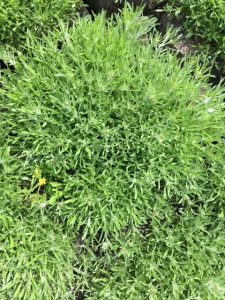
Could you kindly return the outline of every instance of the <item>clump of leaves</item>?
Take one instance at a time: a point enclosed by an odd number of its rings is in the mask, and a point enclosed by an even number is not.
[[[9,44],[17,47],[21,46],[26,38],[27,31],[31,30],[33,34],[39,35],[48,30],[52,29],[56,26],[58,18],[68,21],[74,18],[76,12],[80,4],[80,0],[33,0],[29,1],[19,0],[5,0],[0,2],[0,25],[1,29],[0,36],[0,42],[4,44]]]
[[[93,250],[97,242],[96,253],[101,256],[101,248],[109,263],[106,269],[96,259],[89,259],[90,250],[82,256],[85,262],[76,267],[77,275],[76,280],[77,286],[84,284],[94,298],[133,299],[140,294],[146,300],[154,289],[159,300],[163,292],[175,299],[201,296],[199,289],[204,285],[204,274],[209,278],[219,278],[223,266],[224,242],[221,238],[224,221],[224,140],[224,89],[219,86],[212,88],[207,84],[208,77],[195,61],[184,62],[182,68],[176,57],[162,47],[166,41],[154,32],[155,20],[140,17],[140,11],[135,12],[125,9],[122,16],[117,18],[117,23],[100,15],[92,23],[90,18],[79,19],[75,27],[69,29],[62,24],[60,29],[43,38],[42,44],[34,36],[30,41],[29,56],[20,55],[16,73],[4,76],[0,93],[1,122],[0,127],[0,143],[9,149],[4,167],[8,179],[15,186],[30,187],[36,165],[42,171],[36,179],[46,178],[43,192],[46,205],[40,209],[57,221],[65,221],[75,232],[79,232],[82,243],[90,244]],[[121,236],[128,232],[136,233],[131,238],[131,251],[120,245]],[[111,293],[101,288],[108,285],[105,278],[109,278]],[[147,230],[144,241],[135,239]],[[93,271],[95,284],[91,283],[89,275]],[[118,284],[118,292],[113,286],[126,279],[126,284]],[[57,49],[58,40],[63,41],[62,49]],[[217,220],[217,231],[212,225],[212,220]],[[195,244],[194,232],[200,232]],[[197,258],[197,253],[202,254],[202,260]],[[151,274],[151,265],[156,269]],[[213,240],[219,241],[213,247]],[[149,281],[153,285],[149,291]],[[207,268],[208,259],[212,260]],[[195,275],[199,283],[194,282]],[[140,266],[140,273],[135,267]],[[59,196],[52,198],[58,192]],[[161,268],[159,273],[156,268]]]

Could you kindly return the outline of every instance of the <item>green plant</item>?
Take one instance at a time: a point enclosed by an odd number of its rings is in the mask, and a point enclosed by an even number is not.
[[[0,148],[0,229],[0,299],[3,300],[13,299],[18,300],[32,300],[41,299],[46,300],[65,299],[70,300],[71,292],[74,287],[73,262],[75,258],[74,248],[72,244],[73,240],[73,234],[65,231],[62,224],[54,223],[50,215],[45,215],[41,205],[39,210],[35,209],[35,204],[43,204],[38,197],[35,198],[37,203],[30,202],[30,199],[26,196],[32,193],[32,197],[37,196],[33,190],[26,186],[20,175],[17,165],[13,164],[14,158],[10,155],[11,149],[4,143]],[[33,181],[38,180],[44,182],[40,172],[37,168],[33,175]]]
[[[3,180],[11,184],[9,190],[20,190],[23,195],[19,211],[23,211],[26,199],[33,228],[21,231],[21,236],[34,231],[33,226],[37,219],[34,212],[43,214],[53,226],[64,223],[64,229],[71,233],[70,228],[78,235],[80,241],[74,250],[76,259],[74,270],[76,290],[85,290],[89,299],[161,299],[163,294],[168,299],[217,299],[218,291],[214,286],[223,287],[224,227],[224,140],[224,90],[220,85],[212,89],[207,83],[208,76],[195,60],[184,62],[182,68],[177,58],[164,48],[166,41],[154,29],[156,20],[140,17],[140,10],[135,13],[126,8],[116,22],[101,15],[91,22],[90,18],[78,19],[75,27],[68,29],[62,22],[59,29],[43,37],[42,43],[31,34],[27,56],[20,54],[16,73],[3,76],[0,94],[0,143],[3,147],[2,156]],[[56,47],[59,40],[63,42],[61,50]]]
[[[108,240],[104,243],[90,247],[82,247],[75,265],[75,275],[77,286],[86,292],[87,299],[111,299],[115,300],[122,299],[136,300],[187,299],[205,299],[222,300],[225,296],[224,284],[225,280],[224,257],[224,238],[222,221],[215,221],[214,214],[209,205],[201,208],[196,215],[190,210],[183,211],[182,217],[176,219],[173,211],[168,205],[156,203],[154,207],[155,215],[150,216],[149,223],[142,227],[135,233],[129,231],[120,235],[116,240]]]
[[[180,1],[173,0],[169,0],[168,3],[167,10],[173,14],[181,19],[183,25],[186,29],[187,34],[192,37],[196,38],[199,43],[204,49],[209,50],[215,55],[219,55],[223,59],[225,59],[224,53],[225,51],[225,4],[223,0],[178,0]]]
[[[69,295],[74,281],[73,275],[72,262],[74,258],[74,253],[71,239],[64,233],[60,224],[55,225],[50,219],[40,213],[33,213],[28,202],[24,198],[24,192],[17,190],[7,180],[7,184],[3,182],[0,189],[1,192],[0,225],[0,298],[3,300],[13,299],[17,300],[32,299],[34,300],[39,299],[47,300],[54,299],[69,299]]]
[[[57,19],[59,18],[65,21],[69,21],[74,18],[76,11],[79,6],[80,2],[79,0],[33,0],[29,1],[23,0],[5,0],[0,2],[0,25],[1,29],[0,36],[0,42],[3,44],[9,44],[18,47],[22,46],[24,41],[26,38],[27,31],[31,30],[33,34],[40,35],[44,32],[51,30],[57,25]]]

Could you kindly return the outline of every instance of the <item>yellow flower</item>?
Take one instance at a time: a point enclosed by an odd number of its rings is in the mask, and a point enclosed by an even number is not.
[[[46,184],[46,179],[44,178],[40,178],[38,182],[38,186],[40,187]]]

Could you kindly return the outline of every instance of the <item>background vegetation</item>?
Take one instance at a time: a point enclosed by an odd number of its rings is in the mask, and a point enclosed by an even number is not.
[[[180,19],[182,25],[185,29],[185,34],[193,38],[198,42],[198,46],[200,50],[209,51],[213,58],[217,56],[225,62],[225,4],[223,0],[180,0],[168,0],[167,10],[172,14]]]

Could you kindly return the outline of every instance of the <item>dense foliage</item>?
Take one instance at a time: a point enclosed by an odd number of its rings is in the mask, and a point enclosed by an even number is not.
[[[117,24],[112,20],[106,21],[103,15],[98,16],[93,23],[90,18],[78,19],[75,27],[69,29],[61,23],[60,28],[39,41],[34,36],[30,41],[27,56],[20,54],[15,74],[7,71],[1,80],[0,101],[0,135],[1,179],[4,183],[0,196],[3,215],[0,238],[4,254],[0,259],[1,277],[0,299],[7,299],[14,295],[14,299],[71,299],[64,291],[72,289],[72,268],[74,279],[73,287],[89,299],[162,299],[162,294],[165,299],[224,299],[224,256],[225,252],[224,231],[224,185],[225,181],[224,164],[224,90],[220,86],[212,88],[207,85],[207,77],[195,61],[180,63],[171,53],[163,49],[165,42],[154,30],[155,22],[125,9],[122,17],[118,17]],[[62,48],[58,49],[58,41],[62,41]],[[37,259],[30,256],[29,248]],[[74,250],[74,260],[72,265],[72,252]],[[35,278],[31,284],[31,273]]]
[[[13,192],[14,187],[4,186],[4,190],[1,196],[0,239],[0,275],[0,292],[1,300],[15,299],[46,299],[67,299],[74,282],[72,263],[74,258],[74,253],[71,241],[63,231],[59,223],[57,226],[46,218],[35,216],[28,212],[27,216],[16,215],[15,212],[17,204],[15,200],[19,201],[19,195]],[[11,202],[7,207],[6,203],[11,200],[14,201],[14,208]]]
[[[9,0],[4,0],[0,2],[0,43],[5,44],[9,44],[17,47],[21,45],[26,37],[27,31],[31,30],[33,34],[39,35],[48,30],[53,28],[57,23],[58,18],[68,21],[74,17],[80,2],[79,0]]]

